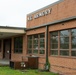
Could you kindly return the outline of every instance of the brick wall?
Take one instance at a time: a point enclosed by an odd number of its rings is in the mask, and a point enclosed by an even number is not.
[[[52,9],[51,13],[45,16],[40,17],[36,19],[30,20],[32,21],[27,21],[27,28],[30,28],[35,26],[39,26],[43,24],[45,24],[49,22],[53,22],[54,21],[59,20],[70,17],[75,16],[76,16],[76,7],[75,9],[76,5],[75,2],[76,4],[76,0],[65,0],[59,3],[49,7],[41,10],[35,13],[27,15],[27,19],[28,17],[28,16],[32,15],[34,18],[34,15],[43,11],[47,9],[51,9],[52,7]]]
[[[0,43],[2,44],[1,47],[0,58],[1,60],[3,57],[3,40],[1,39],[2,42]]]
[[[26,40],[26,35],[23,35],[23,53],[19,54],[20,53],[14,53],[14,37],[12,37],[12,48],[11,52],[12,50],[11,57],[11,61],[22,61],[22,56],[25,62],[26,60],[27,62],[26,53],[26,43],[27,45]],[[19,34],[19,36],[20,36],[20,35]],[[16,36],[15,35],[15,37],[16,37]]]
[[[49,56],[49,61],[51,65],[50,71],[53,71],[53,72],[59,72],[59,73],[63,73],[64,75],[76,75],[76,58],[75,57],[69,56],[69,57],[64,57],[64,56],[56,56],[54,57],[54,56]],[[59,31],[59,30],[63,30],[63,29],[71,29],[71,28],[76,28],[76,20],[70,21],[69,22],[60,23],[60,24],[52,25],[52,26],[49,26],[49,32],[52,32],[52,31]],[[49,51],[50,51],[50,47],[49,47]],[[49,40],[50,41],[50,40]],[[49,52],[50,53],[50,52]],[[50,55],[50,54],[49,54]]]
[[[76,59],[67,57],[49,57],[49,61],[51,65],[50,71],[57,72],[58,74],[58,72],[63,74],[66,75],[76,75]]]

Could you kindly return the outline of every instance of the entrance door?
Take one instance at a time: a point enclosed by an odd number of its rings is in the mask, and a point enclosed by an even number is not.
[[[3,54],[3,58],[7,60],[11,59],[11,39],[5,39],[4,42],[4,49]]]

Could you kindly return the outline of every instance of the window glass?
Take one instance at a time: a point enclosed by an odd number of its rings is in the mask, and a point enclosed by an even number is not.
[[[29,54],[32,53],[32,36],[28,36],[28,43],[27,41],[28,45],[28,51],[27,51]]]
[[[69,30],[62,30],[64,31],[60,31],[60,49],[69,49],[69,33],[70,35]]]
[[[60,40],[60,48],[63,49],[69,49],[69,37],[61,37]]]
[[[76,37],[73,36],[72,39],[72,49],[76,49]]]
[[[45,36],[43,32],[41,35],[40,33],[40,38],[44,38]]]
[[[76,56],[76,50],[71,52],[72,56]]]
[[[51,37],[51,43],[58,43],[58,37]]]
[[[52,32],[51,35],[52,36],[50,37],[55,36],[53,37],[58,36],[58,32]]]
[[[76,29],[72,29],[71,32],[72,36],[76,36]]]
[[[70,38],[69,34],[70,36],[70,31],[68,30],[62,30],[64,31],[60,31],[60,55],[65,56],[69,56],[69,36]]]
[[[58,44],[51,44],[51,49],[58,49]]]
[[[39,37],[38,36],[38,35],[34,35],[34,39]]]
[[[22,53],[23,47],[23,37],[15,37],[14,40],[14,53]]]
[[[45,48],[45,44],[44,39],[40,39],[40,49],[43,48]]]
[[[64,37],[69,36],[69,30],[62,30],[64,31],[60,31],[60,36]]]
[[[52,32],[51,35],[51,49],[58,49],[58,32]]]
[[[32,54],[32,50],[28,50],[29,55],[31,52]]]
[[[71,32],[71,41],[72,43],[71,44],[72,48],[71,46],[72,50],[71,48],[72,52],[71,50],[71,56],[76,56],[76,29],[72,29]]]
[[[51,35],[50,38],[51,36],[50,44],[51,52],[50,50],[52,56],[53,55],[58,55],[58,31],[56,32],[51,32],[50,35]]]
[[[40,41],[39,48],[40,46],[39,51],[40,49],[39,54],[45,54],[45,49],[44,51],[45,47],[45,37],[43,32],[41,35],[40,33]]]
[[[67,56],[69,56],[69,50],[60,50],[60,55]]]
[[[32,39],[32,36],[28,36],[28,39]]]
[[[58,55],[58,50],[51,50],[51,55]]]
[[[38,50],[33,50],[34,55],[35,54],[38,54]]]
[[[45,54],[45,50],[40,50],[40,54]]]
[[[32,37],[30,36],[28,36],[28,53],[32,53],[36,54],[40,53],[38,54],[44,54],[45,53],[44,48],[45,50],[45,34],[43,33],[40,34],[32,35]]]

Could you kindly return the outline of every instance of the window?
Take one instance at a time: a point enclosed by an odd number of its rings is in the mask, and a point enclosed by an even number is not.
[[[45,52],[45,41],[44,37],[45,39],[44,33],[39,34],[34,35],[30,36],[32,35],[28,36],[28,54],[32,53],[35,54],[44,54]]]
[[[69,56],[69,33],[70,35],[69,30],[62,30],[64,31],[60,31],[60,55],[67,56]]]
[[[22,53],[23,47],[23,37],[22,36],[20,37],[15,37],[14,40],[14,53]]]
[[[40,42],[40,45],[39,43],[40,47],[40,52],[39,50],[40,54],[45,54],[45,49],[44,51],[45,47],[45,37],[44,33],[42,34],[40,34],[40,40],[39,38]]]
[[[38,35],[34,35],[33,38],[33,50],[34,48],[33,52],[34,54],[38,54]]]
[[[28,36],[28,53],[31,54],[32,52],[32,36]]]
[[[51,41],[50,39],[51,43],[51,47],[50,45],[51,49],[51,55],[58,55],[58,32],[52,32],[50,33],[51,37]]]
[[[36,49],[34,50],[33,51],[34,54],[38,54],[38,49]]]
[[[51,39],[50,42],[50,48],[51,52],[50,50],[51,54],[52,55],[58,55],[59,52],[59,55],[64,56],[72,56],[73,57],[74,56],[75,58],[76,54],[76,29],[69,29],[67,30],[58,31],[52,32],[50,34]],[[59,35],[58,36],[58,34],[59,34]],[[71,53],[70,54],[70,52],[71,52]]]
[[[71,32],[71,37],[72,41],[71,39],[72,43],[72,49],[71,54],[72,56],[76,56],[76,29],[72,29]]]

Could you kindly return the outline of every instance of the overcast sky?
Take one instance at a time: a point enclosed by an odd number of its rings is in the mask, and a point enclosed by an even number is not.
[[[59,0],[0,0],[0,26],[7,26],[20,27],[26,27],[26,16],[27,14],[37,10],[52,3],[57,1]]]

